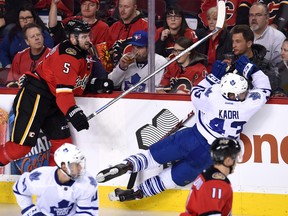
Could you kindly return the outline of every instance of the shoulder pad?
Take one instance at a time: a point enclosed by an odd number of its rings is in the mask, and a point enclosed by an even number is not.
[[[68,41],[66,41],[62,42],[59,46],[59,55],[65,54],[68,55],[72,56],[78,59],[85,57],[83,55],[83,54]]]

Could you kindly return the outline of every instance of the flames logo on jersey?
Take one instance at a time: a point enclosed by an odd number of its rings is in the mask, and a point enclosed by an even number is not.
[[[76,80],[76,84],[74,89],[78,88],[79,87],[84,90],[85,89],[89,79],[89,76],[85,75],[81,80],[81,78],[79,75]]]

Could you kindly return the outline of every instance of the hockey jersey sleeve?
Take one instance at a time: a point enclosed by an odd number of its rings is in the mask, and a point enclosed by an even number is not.
[[[31,173],[25,172],[20,177],[15,183],[13,186],[13,191],[16,198],[16,200],[18,204],[22,210],[25,209],[30,206],[33,205],[32,199],[32,195],[31,188],[34,186],[32,185],[31,184],[31,180],[30,182],[29,175]]]
[[[83,184],[79,185],[80,191],[79,189],[80,193],[79,196],[77,200],[76,211],[76,215],[91,215],[98,216],[99,204],[98,190],[98,186],[96,180],[91,175],[86,177],[85,178],[85,183],[81,183]]]

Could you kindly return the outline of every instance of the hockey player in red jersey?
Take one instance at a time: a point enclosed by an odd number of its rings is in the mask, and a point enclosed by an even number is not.
[[[13,103],[13,108],[15,116],[15,120],[12,131],[11,140],[0,147],[0,166],[5,165],[13,160],[18,159],[26,155],[36,143],[40,129],[41,129],[49,139],[51,143],[49,165],[55,165],[53,154],[58,147],[65,143],[72,143],[71,136],[67,120],[71,123],[76,130],[79,131],[89,128],[89,123],[82,109],[76,105],[74,95],[79,95],[83,94],[84,90],[91,92],[96,92],[100,90],[108,91],[113,88],[113,84],[111,80],[101,80],[90,77],[92,66],[92,59],[88,52],[91,43],[89,35],[90,27],[86,22],[79,20],[72,20],[67,23],[66,28],[68,40],[61,42],[58,46],[54,47],[44,60],[38,66],[35,70],[27,73],[27,81],[19,91]]]
[[[241,149],[240,145],[237,140],[230,138],[225,138],[221,137],[223,138],[218,138],[212,143],[210,153],[211,151],[211,157],[214,163],[214,165],[207,169],[202,172],[196,179],[193,183],[192,188],[187,200],[186,207],[186,212],[180,214],[180,216],[207,216],[211,215],[216,216],[228,216],[232,215],[232,209],[233,193],[231,185],[229,179],[226,177],[233,172],[238,161]]]

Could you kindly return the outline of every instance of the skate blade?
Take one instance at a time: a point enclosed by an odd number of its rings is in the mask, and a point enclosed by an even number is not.
[[[114,190],[113,192],[109,193],[108,196],[110,201],[119,201],[119,197],[117,196],[116,195]]]
[[[114,169],[108,170],[110,171],[104,174],[100,172],[96,177],[96,181],[99,183],[103,183],[103,182],[107,181],[105,177],[112,175],[116,175],[118,173],[118,169],[116,168],[112,168]]]

